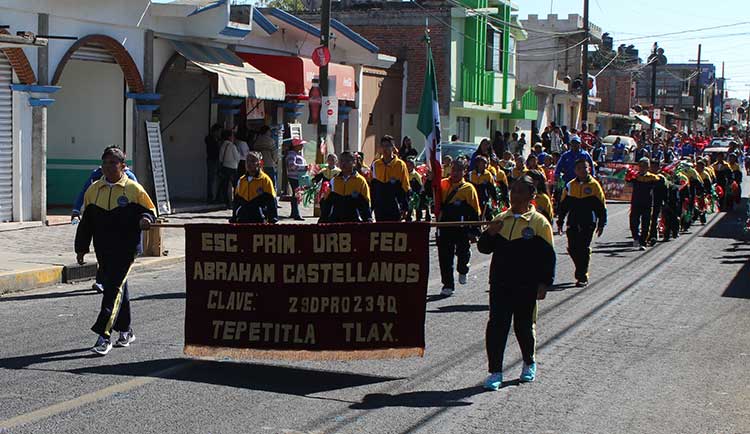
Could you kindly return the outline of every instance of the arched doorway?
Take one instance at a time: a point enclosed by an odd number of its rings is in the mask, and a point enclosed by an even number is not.
[[[80,39],[69,48],[57,66],[51,83],[62,87],[56,95],[56,102],[49,108],[48,117],[47,193],[49,206],[70,206],[91,171],[99,165],[99,158],[104,147],[111,145],[119,146],[132,156],[132,102],[125,97],[127,92],[143,93],[144,86],[136,63],[123,45],[107,35],[90,35]]]

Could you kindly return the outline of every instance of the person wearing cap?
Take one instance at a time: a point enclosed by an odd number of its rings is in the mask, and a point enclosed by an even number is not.
[[[370,203],[370,190],[367,181],[361,174],[354,170],[355,160],[355,155],[348,151],[343,151],[339,160],[341,164],[340,171],[329,181],[330,192],[321,204],[321,212],[320,223],[354,222],[372,222]]]
[[[103,356],[112,350],[111,331],[120,331],[119,337],[113,346],[127,347],[136,339],[131,327],[131,315],[127,280],[141,241],[141,231],[148,230],[156,217],[156,208],[143,187],[124,174],[125,162],[125,154],[118,148],[106,148],[102,156],[102,178],[91,185],[84,195],[82,217],[75,234],[75,249],[77,262],[82,266],[85,262],[85,256],[89,251],[92,239],[102,273],[103,296],[97,320],[91,328],[99,337],[91,351]]]
[[[393,137],[386,135],[380,141],[382,157],[374,161],[371,166],[371,188],[373,208],[377,221],[399,221],[405,218],[408,212],[408,195],[410,188],[408,168],[404,162],[395,155]]]
[[[292,140],[291,148],[287,153],[286,161],[287,167],[287,174],[292,191],[291,210],[290,218],[299,221],[303,220],[299,211],[299,204],[296,198],[296,191],[299,186],[300,178],[307,173],[308,165],[302,154],[302,150],[307,141],[296,138]]]
[[[521,382],[535,381],[537,373],[535,348],[536,335],[537,299],[544,299],[547,289],[554,283],[556,258],[554,247],[552,225],[530,204],[536,194],[533,181],[525,175],[512,185],[510,197],[511,207],[493,220],[479,238],[477,246],[480,253],[492,254],[489,282],[490,286],[489,317],[486,329],[486,347],[489,375],[483,384],[485,389],[495,391],[501,388],[503,380],[503,361],[509,332],[512,323],[521,350],[523,365],[520,377]]]
[[[568,250],[575,267],[576,286],[583,287],[587,285],[589,276],[588,271],[591,254],[590,246],[595,232],[600,237],[607,223],[607,215],[606,202],[603,190],[599,182],[590,175],[589,161],[585,159],[580,159],[576,162],[575,169],[576,178],[567,183],[561,194],[557,220],[558,232],[562,234],[564,226],[568,244]]]
[[[588,161],[590,174],[594,177],[594,163],[590,154],[586,151],[581,149],[581,142],[579,136],[571,136],[570,143],[570,149],[562,154],[557,164],[555,171],[555,178],[557,181],[561,176],[565,184],[566,184],[575,178],[575,168],[576,162],[580,159],[584,159]]]
[[[261,154],[253,151],[248,153],[245,162],[245,173],[237,183],[233,202],[231,223],[274,223],[278,222],[276,196],[272,179],[260,169]]]
[[[500,201],[497,192],[495,178],[489,170],[487,170],[488,162],[486,157],[479,155],[474,159],[475,169],[469,171],[468,180],[476,189],[481,210],[480,215],[487,220],[492,220],[492,202],[493,200],[499,204]]]
[[[468,161],[462,158],[458,158],[453,161],[449,177],[441,180],[441,204],[438,222],[478,221],[481,211],[477,191],[471,183],[465,181],[465,175],[468,165]],[[439,227],[437,233],[438,258],[441,272],[442,287],[441,295],[446,296],[452,295],[455,288],[453,262],[454,264],[454,255],[457,259],[456,270],[459,274],[459,284],[466,284],[470,257],[470,239],[477,236],[476,227]]]
[[[638,171],[626,177],[626,181],[632,183],[633,189],[631,198],[630,217],[630,228],[633,241],[633,246],[641,250],[645,250],[650,238],[649,233],[653,202],[653,191],[657,184],[662,179],[649,171],[650,165],[650,160],[644,156],[638,163]]]

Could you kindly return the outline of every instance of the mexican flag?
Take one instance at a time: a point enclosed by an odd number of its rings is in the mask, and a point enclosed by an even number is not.
[[[419,114],[418,119],[418,129],[425,135],[425,151],[426,163],[432,174],[432,184],[434,196],[435,211],[435,215],[439,216],[442,197],[441,186],[442,175],[441,154],[440,146],[441,140],[439,106],[434,64],[429,39],[427,38],[427,62],[424,85]]]

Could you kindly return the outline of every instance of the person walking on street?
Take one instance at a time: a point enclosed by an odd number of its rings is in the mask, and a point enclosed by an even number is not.
[[[355,155],[348,151],[344,151],[340,156],[341,171],[329,181],[331,191],[321,204],[321,216],[319,223],[362,222],[372,222],[370,203],[370,191],[367,181],[361,174],[354,170]]]
[[[576,287],[582,287],[588,285],[589,276],[588,272],[591,255],[590,247],[595,231],[597,236],[601,236],[607,223],[607,215],[606,202],[603,190],[599,182],[590,175],[588,160],[582,159],[577,161],[575,168],[576,177],[566,184],[562,192],[560,204],[558,208],[558,231],[562,234],[564,226],[568,244],[568,252],[575,266]],[[564,225],[567,217],[567,227]]]
[[[594,163],[590,154],[586,151],[581,149],[581,140],[576,136],[572,136],[570,143],[570,149],[562,154],[556,166],[555,173],[555,179],[560,179],[561,176],[565,184],[576,178],[575,170],[576,162],[581,159],[585,159],[588,163],[590,172],[590,175],[594,176]]]
[[[449,178],[441,180],[441,206],[438,221],[443,222],[477,221],[481,213],[477,192],[473,185],[464,179],[468,165],[465,159],[458,158],[452,162]],[[438,256],[443,287],[441,292],[442,296],[451,296],[455,288],[453,263],[455,256],[457,259],[456,270],[459,274],[459,284],[466,284],[470,258],[470,240],[478,235],[474,233],[475,228],[457,227],[440,227],[437,231],[437,238]]]
[[[274,185],[276,185],[278,174],[277,170],[279,161],[278,150],[278,146],[272,135],[272,131],[266,124],[260,128],[257,137],[251,149],[261,154],[263,168],[263,172],[270,177]]]
[[[275,190],[271,178],[260,169],[261,157],[259,153],[253,151],[248,153],[246,160],[246,174],[241,177],[237,184],[233,202],[231,223],[274,223],[278,222],[276,197]]]
[[[510,197],[511,207],[493,220],[479,239],[477,247],[481,253],[492,254],[490,269],[490,311],[486,331],[486,347],[489,376],[484,383],[484,389],[495,391],[501,388],[503,380],[503,358],[512,321],[524,362],[519,381],[526,382],[535,381],[537,370],[535,349],[536,343],[536,333],[537,299],[544,299],[547,290],[554,282],[556,258],[554,249],[552,227],[543,215],[537,212],[531,204],[535,193],[533,181],[527,176],[512,184]]]
[[[287,167],[287,174],[292,191],[291,206],[291,213],[290,218],[299,221],[305,220],[301,216],[299,210],[299,204],[297,200],[296,191],[299,187],[300,178],[307,173],[308,165],[302,154],[303,147],[307,143],[303,139],[293,139],[291,148],[287,153],[286,161]]]
[[[408,195],[410,187],[408,170],[405,163],[395,155],[393,138],[388,135],[384,135],[380,142],[382,157],[374,161],[371,166],[371,188],[374,213],[377,221],[400,221],[405,218],[408,212]]]
[[[219,159],[219,152],[221,145],[220,141],[222,128],[219,124],[215,124],[211,127],[209,135],[204,138],[204,142],[206,146],[207,174],[207,184],[206,188],[207,194],[207,202],[212,203],[217,201],[219,174],[221,165]]]
[[[102,168],[103,178],[93,183],[87,190],[84,196],[82,219],[77,228],[75,239],[75,250],[78,264],[84,264],[92,239],[102,273],[102,281],[104,292],[98,317],[91,329],[98,335],[97,341],[91,351],[103,356],[112,350],[111,334],[113,330],[120,333],[114,346],[127,347],[136,339],[131,326],[131,312],[128,292],[127,277],[134,261],[141,238],[141,230],[148,230],[156,217],[155,206],[142,186],[125,175],[125,155],[119,148],[107,148],[102,156]]]
[[[80,191],[75,200],[71,216],[71,224],[79,224],[85,194],[89,187],[95,182],[99,180],[103,177],[102,167],[100,166],[92,172]],[[103,293],[103,288],[102,284],[103,278],[101,268],[98,267],[95,282],[91,288],[100,293]],[[130,179],[136,182],[138,182],[135,174],[126,166],[124,169],[124,174]],[[106,151],[111,148],[120,148],[116,146],[111,146],[104,149]],[[98,262],[102,262],[99,259]]]
[[[646,250],[646,246],[650,238],[649,231],[652,212],[653,198],[653,189],[661,179],[656,174],[649,172],[650,162],[645,156],[639,162],[638,172],[634,174],[630,174],[625,180],[633,184],[633,190],[631,198],[630,219],[630,228],[633,241],[633,246],[642,250]]]
[[[649,245],[654,246],[658,240],[658,226],[662,215],[662,211],[667,201],[668,190],[667,179],[661,172],[660,162],[652,160],[650,164],[650,171],[659,178],[654,185],[652,195],[652,213],[650,218],[649,235]]]

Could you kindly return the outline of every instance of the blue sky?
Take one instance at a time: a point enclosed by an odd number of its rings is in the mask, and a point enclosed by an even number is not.
[[[730,96],[747,100],[750,90],[750,55],[744,55],[750,42],[750,16],[746,0],[714,0],[713,2],[693,0],[590,0],[590,21],[613,36],[615,47],[622,43],[635,45],[640,51],[641,58],[645,59],[655,41],[659,43],[671,63],[686,63],[697,58],[697,44],[702,43],[702,58],[716,65],[717,75],[721,75],[721,62],[725,61],[725,75]],[[583,0],[514,0],[519,7],[519,15],[522,20],[529,14],[545,16],[551,12],[563,16],[572,13],[583,13]],[[658,37],[649,36],[709,27],[735,24],[742,22],[748,23],[725,28]],[[253,0],[241,0],[236,3],[258,3]]]

